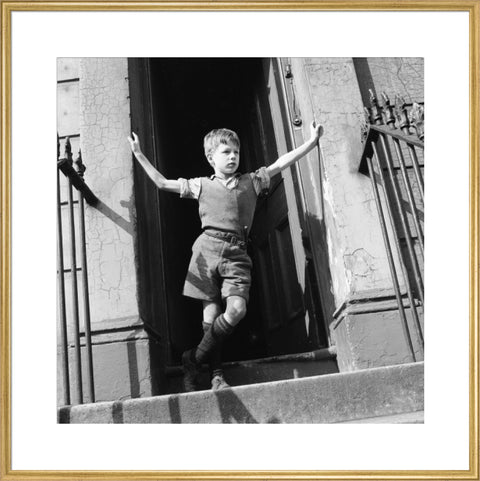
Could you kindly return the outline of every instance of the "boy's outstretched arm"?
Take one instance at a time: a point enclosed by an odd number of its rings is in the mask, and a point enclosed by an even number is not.
[[[171,180],[167,179],[157,170],[153,166],[143,153],[142,154],[138,137],[133,131],[131,136],[127,137],[132,151],[138,161],[146,173],[159,189],[169,192],[180,193],[180,182],[176,180]]]
[[[278,158],[274,163],[267,167],[268,174],[272,177],[281,171],[295,163],[313,149],[317,144],[319,139],[323,133],[323,127],[312,122],[310,126],[310,139],[300,146]]]

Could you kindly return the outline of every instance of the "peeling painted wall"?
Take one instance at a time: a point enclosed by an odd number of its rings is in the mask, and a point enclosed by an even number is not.
[[[368,64],[371,74],[372,80],[378,95],[382,92],[386,92],[389,97],[393,101],[396,94],[404,97],[407,103],[418,102],[423,102],[424,98],[424,63],[423,58],[412,57],[410,58],[393,58],[375,57],[373,58],[367,58]]]
[[[306,59],[291,59],[295,82],[304,121],[304,134],[308,136],[308,124],[313,115],[324,127],[324,134],[321,140],[322,171],[319,179],[306,171],[307,167],[302,165],[308,182],[321,185],[323,197],[321,206],[310,203],[312,214],[322,218],[325,224],[334,299],[337,308],[352,293],[390,287],[390,275],[370,181],[357,171],[362,152],[361,135],[361,126],[364,118],[362,102],[352,58],[304,58]]]
[[[86,205],[86,242],[92,334],[96,401],[156,395],[159,391],[158,377],[154,370],[163,363],[157,358],[161,351],[144,329],[139,314],[137,296],[136,248],[135,244],[136,224],[133,196],[133,165],[131,152],[126,138],[130,132],[130,105],[126,59],[102,58],[60,58],[57,64],[57,129],[60,136],[60,157],[64,156],[65,135],[71,138],[73,156],[75,160],[81,147],[83,161],[86,166],[85,180],[100,202],[94,207]],[[70,266],[70,242],[68,206],[68,183],[61,173],[60,197],[63,203],[62,213],[65,272],[67,330],[70,345],[68,349],[70,385],[73,402],[77,402],[74,387],[78,381],[73,347],[74,335],[73,309]],[[57,362],[57,403],[64,404],[64,378],[60,337],[58,337]],[[76,189],[73,189],[77,241],[76,245],[78,266],[81,248],[78,230],[78,210]],[[85,347],[82,348],[84,400],[88,400]],[[79,306],[80,330],[83,331],[84,315],[82,289],[79,275]]]
[[[89,260],[89,286],[92,317],[92,322],[138,315],[136,271],[135,270],[135,218],[133,180],[133,168],[131,152],[126,139],[130,132],[130,119],[127,62],[126,58],[82,58],[79,65],[80,133],[83,160],[86,166],[85,180],[100,201],[98,206],[86,209],[87,248]]]
[[[309,123],[314,118],[324,126],[324,134],[320,142],[321,149],[320,160],[311,154],[306,162],[300,162],[303,181],[309,199],[307,209],[309,218],[321,219],[324,240],[315,236],[317,249],[328,249],[327,263],[330,273],[330,286],[325,285],[325,275],[320,281],[322,292],[332,290],[335,321],[328,317],[332,339],[337,347],[337,361],[341,371],[346,371],[423,359],[420,334],[410,315],[407,328],[403,329],[395,299],[389,300],[387,308],[381,299],[392,295],[393,288],[388,261],[370,179],[357,171],[364,147],[361,142],[361,128],[364,122],[363,106],[369,103],[369,88],[378,94],[386,91],[393,103],[396,94],[405,98],[406,102],[423,101],[423,59],[380,58],[368,59],[336,58],[291,59],[294,84],[303,123],[303,132],[305,139],[309,134]],[[393,256],[398,268],[398,254],[394,248]],[[404,281],[400,275],[400,288],[404,290]],[[388,223],[387,229],[392,240],[391,228]],[[408,345],[413,342],[414,354]]]

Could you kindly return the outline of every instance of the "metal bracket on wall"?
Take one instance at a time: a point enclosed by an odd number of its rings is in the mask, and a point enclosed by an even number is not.
[[[285,76],[289,81],[289,85],[290,95],[292,99],[292,111],[293,117],[292,122],[294,126],[299,127],[302,125],[302,120],[296,102],[295,93],[293,83],[293,75],[290,64],[286,64],[285,71]]]

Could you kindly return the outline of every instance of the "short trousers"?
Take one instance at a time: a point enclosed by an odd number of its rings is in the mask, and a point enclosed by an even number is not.
[[[182,294],[186,296],[198,299],[218,302],[230,296],[241,296],[248,302],[251,282],[251,274],[252,262],[245,249],[224,240],[212,237],[202,233],[196,240],[192,248],[192,255]]]

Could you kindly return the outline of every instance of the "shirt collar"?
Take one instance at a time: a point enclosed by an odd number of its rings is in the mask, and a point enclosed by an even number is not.
[[[234,179],[238,178],[242,175],[240,174],[242,173],[236,172],[232,177],[227,180],[224,179],[216,175],[215,173],[210,176],[210,180],[214,180],[216,178],[224,182],[230,182]]]

